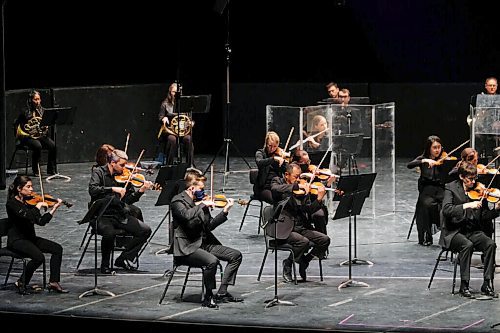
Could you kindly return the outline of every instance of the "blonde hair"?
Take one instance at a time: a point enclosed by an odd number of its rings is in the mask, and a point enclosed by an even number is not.
[[[272,141],[278,144],[276,145],[279,145],[280,141],[279,135],[275,132],[273,131],[269,131],[266,135],[264,144],[264,148],[265,150],[267,143],[270,141]]]
[[[121,159],[127,160],[128,162],[128,156],[125,152],[121,150],[115,149],[115,150],[111,152],[110,159],[110,161],[117,162]]]

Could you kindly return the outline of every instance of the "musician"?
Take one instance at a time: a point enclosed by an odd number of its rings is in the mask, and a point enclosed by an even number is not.
[[[328,214],[328,210],[325,204],[321,201],[321,208],[311,215],[313,225],[315,230],[320,232],[326,235],[327,233]],[[316,166],[312,165],[308,154],[306,150],[296,149],[291,160],[296,163],[300,166],[302,174],[309,174],[314,173]],[[334,175],[330,175],[324,183],[325,186],[330,187],[337,179]],[[318,180],[316,177],[314,181]]]
[[[97,167],[93,169],[89,185],[89,193],[91,197],[91,203],[103,198],[110,198],[111,203],[104,213],[103,217],[98,222],[98,234],[102,235],[101,248],[102,256],[101,269],[101,273],[106,274],[112,273],[110,266],[110,258],[114,245],[115,236],[119,230],[124,230],[134,238],[126,244],[125,249],[115,261],[114,265],[129,270],[134,270],[133,262],[137,259],[138,253],[151,234],[151,230],[149,226],[137,218],[133,208],[130,207],[132,203],[137,202],[146,190],[151,188],[152,183],[146,180],[143,186],[137,192],[130,184],[125,188],[115,180],[115,175],[121,175],[128,160],[128,156],[124,151],[118,150],[114,150],[111,154],[109,162],[106,165]]]
[[[274,177],[282,177],[286,168],[286,163],[283,152],[279,147],[280,139],[277,133],[273,131],[271,131],[266,134],[264,146],[262,149],[258,149],[255,154],[255,159],[258,170],[258,176],[253,188],[254,194],[258,199],[268,203],[273,204],[273,199],[271,191],[271,182]]]
[[[314,115],[311,122],[312,124],[310,131],[304,131],[304,137],[306,138],[311,137],[307,141],[307,147],[313,149],[320,149],[324,151],[328,150],[328,142],[327,138],[328,138],[327,132],[328,126],[327,119],[322,115]]]
[[[173,118],[178,115],[176,111],[176,104],[180,96],[178,89],[178,84],[174,82],[169,87],[169,91],[167,96],[162,103],[160,109],[158,116],[158,118],[162,126],[168,127]],[[166,165],[172,165],[177,154],[177,145],[178,139],[176,135],[165,132],[163,132],[159,138],[160,144],[160,152],[157,160],[164,163],[166,157]],[[188,134],[179,139],[184,145],[187,155],[187,165],[194,165],[194,146],[192,140],[192,136]]]
[[[495,271],[495,257],[496,245],[493,240],[484,233],[482,229],[485,224],[490,224],[491,220],[499,216],[500,202],[495,203],[494,209],[489,209],[487,201],[483,200],[473,201],[467,196],[467,192],[475,187],[475,181],[477,177],[477,167],[468,163],[463,163],[459,166],[458,173],[459,179],[447,184],[445,188],[442,212],[443,218],[441,235],[439,243],[440,245],[458,253],[461,279],[460,294],[465,297],[471,297],[471,293],[469,289],[470,271],[470,267],[471,257],[474,250],[478,250],[483,252],[484,260],[484,281],[480,291],[487,296],[495,296],[492,283]]]
[[[312,228],[313,215],[322,209],[323,205],[322,202],[325,195],[325,191],[324,187],[319,188],[316,198],[308,194],[309,190],[309,184],[297,183],[301,173],[301,167],[295,163],[290,163],[287,167],[284,177],[275,177],[272,181],[272,192],[275,202],[279,202],[283,200],[287,200],[281,213],[278,219],[283,220],[283,224],[288,224],[293,229],[285,241],[292,246],[295,259],[299,264],[299,274],[305,282],[307,277],[306,270],[310,262],[314,256],[319,258],[323,257],[330,243],[330,238],[325,234]],[[291,274],[292,268],[292,255],[283,261],[283,277],[286,282],[291,282],[292,278]],[[294,192],[300,189],[304,190],[306,195],[294,195]],[[309,241],[315,242],[313,248],[306,254],[309,248]]]
[[[18,117],[16,121],[17,136],[20,141],[20,144],[27,146],[32,150],[32,170],[34,175],[38,176],[39,172],[38,167],[43,147],[48,150],[47,173],[49,175],[53,175],[57,172],[56,159],[56,146],[54,141],[49,136],[48,127],[40,127],[40,122],[44,113],[44,109],[41,104],[41,100],[40,93],[33,89],[29,94],[27,101],[27,107]]]
[[[417,157],[412,161],[408,163],[407,167],[411,169],[416,167],[420,167],[420,176],[418,180],[418,187],[419,195],[416,208],[416,221],[418,233],[418,244],[428,246],[433,245],[432,228],[433,224],[439,227],[439,211],[443,200],[445,172],[438,160],[443,157],[443,153],[441,139],[436,136],[432,135],[427,138],[423,153]]]
[[[92,167],[96,167],[105,165],[109,162],[111,155],[111,153],[115,150],[114,146],[113,146],[109,144],[102,144],[98,149],[96,153],[95,160],[96,164]]]
[[[9,187],[6,208],[10,226],[8,230],[8,234],[7,247],[31,259],[26,266],[22,275],[15,285],[21,295],[31,291],[27,287],[36,269],[45,262],[45,258],[44,253],[50,253],[50,275],[48,289],[59,293],[67,293],[68,291],[62,288],[60,284],[60,270],[61,266],[63,249],[61,245],[53,241],[37,236],[35,230],[35,224],[43,226],[50,222],[53,216],[62,203],[62,199],[57,199],[57,201],[50,210],[42,215],[41,210],[43,208],[48,209],[47,202],[40,202],[33,206],[27,204],[26,202],[33,193],[33,187],[31,179],[27,176],[17,176]],[[33,286],[32,291],[41,291],[41,288]]]
[[[209,212],[216,204],[205,196],[204,189],[206,177],[197,177],[193,174],[186,178],[186,190],[172,198],[171,208],[174,224],[174,256],[177,263],[198,267],[203,267],[203,277],[205,288],[205,294],[203,305],[210,308],[218,308],[217,302],[239,302],[243,300],[233,296],[227,291],[228,285],[234,285],[238,269],[242,261],[242,255],[240,251],[223,245],[212,233],[214,229],[226,221],[228,213],[234,203],[232,199],[227,199],[227,204],[221,212],[213,218]],[[216,285],[215,275],[220,260],[227,261],[220,287],[216,295],[212,295]]]

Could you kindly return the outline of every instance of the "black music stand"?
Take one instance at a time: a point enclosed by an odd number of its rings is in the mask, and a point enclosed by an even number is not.
[[[274,266],[275,270],[274,289],[274,295],[273,299],[267,300],[265,301],[266,305],[265,308],[269,308],[278,305],[284,305],[295,306],[296,304],[292,302],[280,300],[278,294],[278,281],[277,274],[278,266],[277,262],[278,262],[277,256],[278,248],[278,223],[279,223],[278,219],[283,209],[287,202],[288,202],[289,198],[280,201],[277,205],[273,210],[273,214],[266,223],[266,227],[271,222],[274,226],[274,260],[275,258]],[[265,208],[270,208],[271,206]]]
[[[173,241],[173,226],[171,222],[171,215],[170,204],[173,197],[184,190],[183,185],[185,188],[184,180],[184,176],[188,167],[186,163],[182,163],[174,166],[162,166],[157,176],[155,183],[162,185],[162,190],[154,206],[159,206],[168,205],[167,211],[166,213],[147,241],[143,246],[137,257],[139,257],[153,238],[163,223],[168,217],[168,246],[156,252],[156,255],[167,253],[171,253],[172,250],[171,245]]]
[[[106,197],[95,201],[92,205],[87,213],[79,224],[90,223],[95,220],[94,239],[94,287],[91,289],[83,293],[78,297],[81,298],[93,295],[111,296],[113,297],[117,295],[109,291],[98,288],[97,281],[98,268],[97,263],[97,238],[98,226],[99,220],[102,216],[111,203],[117,197],[112,196],[110,197]]]
[[[181,95],[176,102],[176,113],[179,117],[181,113],[182,114],[187,114],[192,122],[192,113],[208,113],[210,108],[211,99],[211,95]],[[181,151],[181,136],[177,134],[177,159],[175,164],[182,164]],[[191,128],[191,138],[193,138],[193,125]],[[190,162],[193,164],[193,161]]]
[[[349,271],[351,271],[351,265],[355,265],[359,264],[366,265],[373,265],[373,262],[357,258],[357,221],[356,216],[359,215],[365,200],[368,197],[376,177],[376,173],[371,173],[367,174],[357,175],[341,176],[337,188],[345,193],[341,196],[337,192],[332,200],[336,201],[340,201],[340,202],[333,220],[349,216],[349,260],[340,263],[341,266],[345,265],[349,265]],[[352,194],[353,193],[357,194],[355,202],[351,202],[351,204],[360,204],[359,211],[357,211],[358,206],[350,207],[349,202],[342,203],[342,200],[348,200],[343,198]],[[354,216],[354,258],[351,257],[351,216]],[[352,210],[352,214],[346,214],[346,211]],[[363,193],[365,197],[361,198],[359,193]],[[341,205],[347,205],[347,207],[341,207]]]
[[[44,113],[41,121],[39,126],[53,126],[54,140],[57,149],[57,125],[73,125],[74,113],[75,108],[71,107],[54,107],[52,108],[44,108]],[[54,179],[64,179],[65,183],[71,181],[71,177],[63,175],[58,173],[57,168],[57,161],[56,164],[56,174],[50,176],[46,178],[46,181],[49,182]]]
[[[355,133],[357,134],[335,135],[332,136],[332,141],[333,145],[332,150],[338,157],[337,164],[340,174],[344,163],[342,156],[344,155],[348,156],[347,162],[348,172],[349,175],[354,174],[359,174],[359,172],[356,161],[355,156],[359,154],[361,151],[363,143],[363,133]]]

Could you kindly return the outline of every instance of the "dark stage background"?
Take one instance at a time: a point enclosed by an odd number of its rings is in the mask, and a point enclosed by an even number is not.
[[[282,1],[211,1],[139,2],[133,3],[89,1],[74,3],[63,2],[49,3],[21,1],[4,1],[5,69],[7,96],[6,122],[6,159],[10,158],[13,147],[11,121],[23,106],[27,89],[53,89],[59,106],[76,106],[77,115],[72,127],[59,128],[59,158],[61,162],[91,160],[97,146],[104,142],[124,145],[126,132],[132,132],[131,149],[147,148],[146,157],[154,154],[157,130],[156,115],[169,83],[178,78],[184,85],[184,94],[212,94],[212,106],[209,115],[197,115],[194,133],[195,153],[215,153],[223,142],[226,99],[225,88],[227,69],[225,43],[231,47],[229,72],[230,92],[229,133],[243,153],[251,154],[262,145],[265,131],[265,104],[309,105],[326,96],[325,84],[331,80],[351,89],[354,96],[370,96],[373,102],[396,101],[396,152],[398,157],[412,157],[420,152],[425,136],[439,134],[449,149],[462,142],[469,135],[465,121],[470,95],[481,92],[486,76],[498,75],[500,69],[497,20],[492,2],[434,0],[430,1],[364,1],[360,0],[310,1],[306,3],[293,3]],[[49,95],[42,97],[44,106],[50,106]]]

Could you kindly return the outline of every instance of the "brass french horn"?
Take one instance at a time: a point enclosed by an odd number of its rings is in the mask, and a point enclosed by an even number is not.
[[[172,118],[168,126],[164,124],[162,125],[158,134],[158,139],[165,134],[169,134],[182,137],[190,134],[192,127],[192,121],[187,115],[181,114],[182,115],[177,115]]]
[[[30,137],[34,139],[38,139],[43,136],[45,136],[48,132],[48,127],[46,126],[40,127],[40,123],[43,118],[35,116],[28,120],[28,121],[24,126],[18,125],[16,131],[16,137],[19,138]]]

